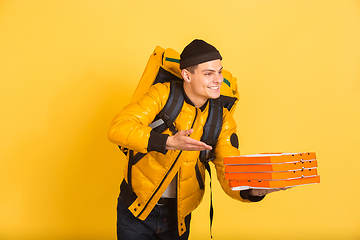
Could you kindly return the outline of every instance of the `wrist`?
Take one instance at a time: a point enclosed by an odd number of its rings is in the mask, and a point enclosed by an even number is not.
[[[168,136],[167,141],[166,139],[165,149],[168,150],[173,150],[173,146],[172,142],[173,136]]]

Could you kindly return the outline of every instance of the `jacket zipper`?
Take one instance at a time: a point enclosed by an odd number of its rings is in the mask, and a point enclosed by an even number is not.
[[[202,176],[199,169],[198,163],[196,163],[195,168],[196,177],[198,181],[200,189],[204,189],[205,187],[205,185],[202,179]],[[193,128],[197,115],[198,111],[196,108],[196,112],[193,124],[192,124],[191,128]]]
[[[145,206],[141,212],[139,213],[139,217],[147,207],[150,202],[159,189],[160,188],[167,177],[169,173],[173,168],[176,163],[182,152],[181,150],[180,152],[173,163],[169,170],[166,174],[164,178],[162,180],[159,186],[154,192],[150,198],[147,202]]]
[[[141,212],[139,213],[139,217],[142,214],[147,207],[150,202],[164,182],[168,175],[171,171],[179,158],[182,152],[183,151],[180,151],[171,167],[170,167],[169,171],[168,171],[158,187],[154,192],[150,198],[145,205],[145,206]],[[193,128],[197,115],[197,111],[199,110],[196,109],[194,120],[192,124],[191,128]]]
[[[197,108],[194,109],[196,110],[194,120],[192,124],[191,129],[193,128],[196,118],[197,118],[198,110]]]

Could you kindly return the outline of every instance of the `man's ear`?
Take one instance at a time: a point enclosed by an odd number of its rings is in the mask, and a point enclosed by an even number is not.
[[[183,80],[186,82],[190,82],[191,80],[190,72],[186,69],[182,69],[181,73],[182,75]]]

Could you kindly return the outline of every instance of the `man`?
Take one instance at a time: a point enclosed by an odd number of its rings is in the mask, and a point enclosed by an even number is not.
[[[148,126],[163,107],[169,97],[170,83],[156,84],[137,102],[128,105],[114,118],[109,134],[109,139],[116,144],[146,155],[139,160],[125,168],[125,179],[121,185],[121,191],[118,201],[118,212],[117,233],[119,239],[188,239],[191,213],[201,202],[204,194],[205,166],[199,159],[199,151],[211,150],[212,147],[200,141],[209,110],[208,100],[220,97],[220,87],[223,81],[222,72],[221,55],[215,47],[202,40],[194,40],[184,49],[180,56],[180,65],[183,81],[183,90],[185,101],[180,113],[174,123],[178,131],[174,136],[169,129],[161,133],[155,132]],[[222,129],[215,150],[216,159],[211,162],[215,165],[218,180],[226,194],[235,199],[245,202],[253,202],[262,200],[267,192],[259,190],[233,191],[229,188],[228,183],[224,178],[224,170],[223,157],[239,155],[235,121],[229,112],[224,107]]]

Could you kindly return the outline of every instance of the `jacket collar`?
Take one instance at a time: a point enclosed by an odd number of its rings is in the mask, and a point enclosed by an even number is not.
[[[195,105],[194,105],[186,94],[184,90],[184,88],[182,88],[183,93],[185,102],[188,104],[189,104],[195,107]],[[209,101],[209,98],[199,109],[203,112],[205,109]]]

